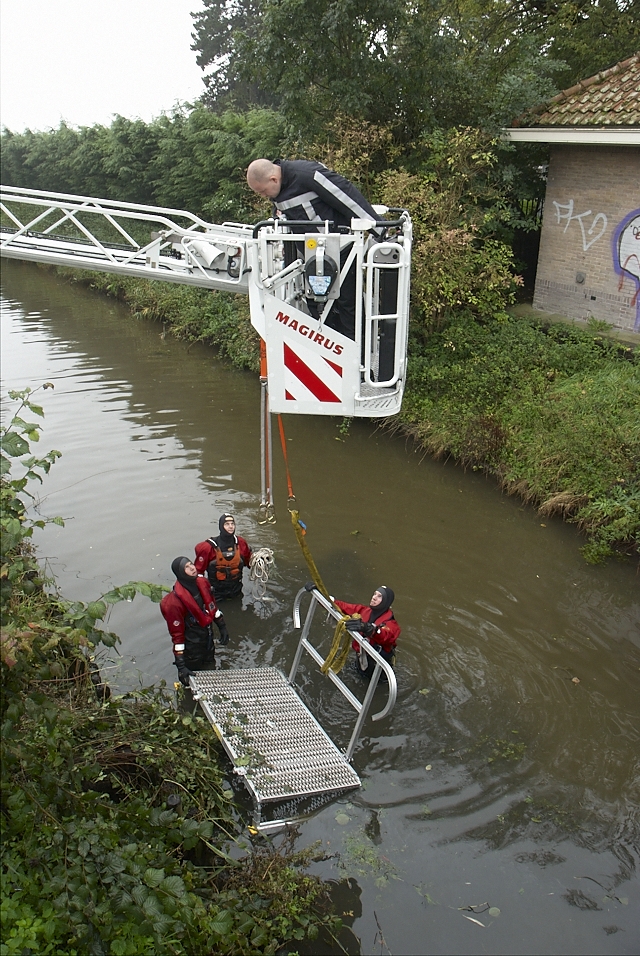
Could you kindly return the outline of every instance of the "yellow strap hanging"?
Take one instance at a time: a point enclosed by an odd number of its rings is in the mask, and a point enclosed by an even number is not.
[[[330,670],[337,674],[341,671],[348,659],[352,639],[352,635],[346,627],[346,622],[351,619],[359,619],[361,615],[355,614],[351,616],[345,614],[337,623],[335,630],[331,647],[324,663],[321,668],[322,673],[326,674]]]
[[[351,636],[344,623],[350,619],[350,615],[344,615],[337,623],[334,633],[332,644],[321,670],[325,675],[330,668],[334,673],[338,673],[344,666],[348,658],[351,641]],[[324,584],[308,547],[304,539],[305,531],[299,520],[299,511],[291,510],[291,519],[294,530],[307,564],[312,579],[317,588],[326,599],[333,602]],[[357,614],[353,618],[360,618]]]
[[[291,510],[291,519],[294,530],[307,564],[313,581],[320,592],[327,600],[331,600],[330,596],[323,582],[307,545],[304,539],[305,532],[299,520],[299,512],[296,510]]]

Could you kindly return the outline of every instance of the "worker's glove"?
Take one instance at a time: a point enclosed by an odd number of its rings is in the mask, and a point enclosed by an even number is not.
[[[230,637],[224,618],[221,614],[220,616],[216,618],[216,622],[219,632],[219,643],[222,647],[228,644]]]
[[[178,678],[184,687],[189,687],[189,678],[195,674],[187,667],[182,656],[175,656],[175,664],[178,670]]]
[[[345,628],[352,633],[361,633],[361,629],[363,622],[358,618],[354,619],[350,619],[345,622]]]
[[[317,589],[317,588],[316,584],[312,581],[310,581],[305,584],[304,589],[308,592],[312,592],[312,591]]]
[[[345,625],[346,629],[353,633],[357,633],[364,637],[370,637],[375,632],[375,628],[371,623],[366,623],[358,618],[347,621]]]

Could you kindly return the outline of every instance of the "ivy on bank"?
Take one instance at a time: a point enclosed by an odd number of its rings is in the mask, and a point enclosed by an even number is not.
[[[293,853],[291,845],[278,853],[268,841],[255,848],[243,840],[230,789],[223,787],[214,738],[203,718],[177,712],[162,689],[150,688],[114,699],[101,681],[95,658],[101,645],[116,646],[118,637],[100,628],[110,605],[141,594],[158,603],[164,589],[145,582],[132,582],[112,589],[94,602],[68,602],[46,589],[29,540],[34,529],[53,519],[31,518],[28,509],[28,482],[47,472],[60,453],[51,452],[39,459],[29,455],[30,444],[39,438],[40,425],[22,415],[44,415],[28,389],[9,395],[21,404],[8,425],[0,427],[2,514],[2,623],[1,776],[2,838],[1,853],[3,937],[0,954],[138,954],[275,953],[289,940],[315,939],[320,929],[335,933],[341,923],[327,915],[322,884],[300,871],[308,856]],[[22,464],[24,475],[14,479],[11,474],[15,463]]]

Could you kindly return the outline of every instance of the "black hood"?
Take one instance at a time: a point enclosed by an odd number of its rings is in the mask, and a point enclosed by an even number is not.
[[[236,536],[225,531],[224,526],[225,521],[229,519],[235,520],[233,515],[226,513],[221,516],[219,520],[219,535],[217,539],[219,547],[221,551],[228,551],[235,547],[236,543]]]
[[[378,606],[371,609],[370,622],[374,622],[386,611],[391,608],[395,595],[393,590],[386,586],[379,586],[377,589],[382,596],[382,601]]]
[[[195,597],[199,597],[200,593],[197,585],[197,581],[196,577],[191,577],[186,574],[184,570],[186,564],[190,562],[191,558],[181,556],[174,559],[171,565],[171,569],[179,582]]]

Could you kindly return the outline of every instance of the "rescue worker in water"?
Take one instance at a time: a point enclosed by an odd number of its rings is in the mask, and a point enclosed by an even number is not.
[[[188,686],[190,676],[196,671],[213,669],[215,665],[215,651],[213,642],[212,625],[214,620],[220,633],[220,645],[226,645],[230,638],[223,615],[217,607],[207,580],[197,573],[195,566],[187,557],[181,556],[173,560],[171,568],[177,579],[172,591],[160,601],[160,610],[165,619],[173,643],[174,663],[178,670],[178,677],[183,686]]]
[[[233,514],[224,513],[219,520],[219,534],[216,538],[210,537],[195,546],[195,567],[199,575],[207,574],[211,589],[217,601],[232,597],[242,592],[242,567],[250,565],[252,554],[251,549],[244,538],[235,534],[236,526]]]
[[[335,605],[346,615],[358,614],[361,618],[348,621],[345,625],[347,629],[362,636],[389,664],[394,665],[396,644],[401,631],[394,617],[392,605],[395,596],[393,590],[386,586],[380,586],[374,593],[368,605],[353,604],[333,599]],[[361,676],[370,679],[375,669],[375,662],[367,656],[366,649],[354,639],[352,646],[357,655],[356,669]],[[387,678],[383,673],[382,678]]]

